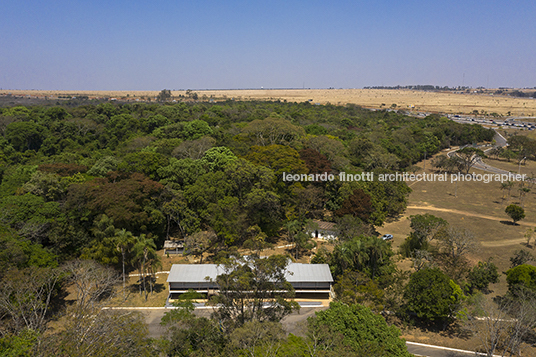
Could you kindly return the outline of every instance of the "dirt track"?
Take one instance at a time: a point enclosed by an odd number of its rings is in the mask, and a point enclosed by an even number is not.
[[[502,218],[463,211],[452,209],[441,208],[432,206],[408,206],[406,210],[425,210],[458,214],[470,217],[473,217],[491,220],[499,222],[509,222]],[[495,247],[513,245],[522,243],[526,241],[526,238],[522,238],[514,239],[509,238],[509,239],[498,240],[489,242],[490,241],[481,241],[482,246],[487,247]],[[516,222],[517,225],[525,226],[533,228],[535,226],[533,223],[523,222]]]

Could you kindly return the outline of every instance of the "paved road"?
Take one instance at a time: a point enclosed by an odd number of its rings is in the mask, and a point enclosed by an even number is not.
[[[458,357],[481,356],[485,356],[485,354],[476,352],[450,348],[444,348],[446,347],[427,345],[418,343],[410,342],[406,343],[408,351],[416,356],[439,357]]]
[[[480,157],[477,157],[475,162],[472,168],[477,169],[495,174],[507,175],[512,173],[509,171],[494,167],[484,163]],[[496,142],[495,146],[504,147],[507,145],[507,140],[500,134],[497,131],[494,138]],[[447,153],[448,158],[453,156],[451,155],[455,155],[457,151],[461,149],[466,146],[463,146],[458,149],[452,150]],[[494,148],[491,147],[483,151],[486,152]],[[485,147],[479,147],[482,149]]]

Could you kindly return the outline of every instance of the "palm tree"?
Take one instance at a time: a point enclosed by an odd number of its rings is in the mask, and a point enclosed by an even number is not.
[[[290,242],[294,242],[294,236],[300,231],[302,227],[301,223],[297,220],[292,220],[294,221],[289,221],[284,224],[285,229],[287,230],[288,236]]]
[[[524,207],[524,197],[525,197],[527,193],[531,191],[530,189],[525,187],[521,187],[520,189],[519,187],[520,195],[520,199],[522,207]]]
[[[508,181],[504,183],[501,183],[501,190],[508,190],[508,200],[510,197],[510,193],[511,189],[514,185],[514,183],[510,181]],[[503,194],[503,202],[505,198]]]
[[[147,238],[145,234],[143,234],[138,237],[136,242],[133,248],[134,256],[134,261],[138,264],[138,268],[140,273],[140,296],[142,293],[142,283],[143,285],[143,291],[146,292],[146,300],[147,298],[147,292],[145,282],[146,265],[150,260],[159,259],[156,255],[156,246],[152,238]]]
[[[153,251],[150,251],[147,257],[147,271],[150,276],[149,285],[150,283],[150,289],[151,295],[153,292],[153,279],[155,282],[156,278],[156,273],[158,269],[162,268],[162,264],[160,259],[156,252],[156,250],[151,250]],[[147,295],[146,298],[147,300]]]
[[[115,238],[116,248],[121,252],[122,258],[122,269],[123,287],[123,291],[125,291],[126,282],[125,267],[126,254],[130,246],[135,243],[135,238],[131,233],[125,229],[121,229],[123,230],[116,231]]]
[[[369,267],[371,271],[371,280],[378,274],[378,268],[383,262],[385,256],[389,257],[388,252],[390,248],[388,243],[380,239],[371,238],[368,243],[368,247]]]

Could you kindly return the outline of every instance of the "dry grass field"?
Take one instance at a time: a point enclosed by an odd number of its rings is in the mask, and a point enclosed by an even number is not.
[[[510,203],[521,204],[517,185],[512,188],[510,196],[500,188],[500,183],[467,182],[459,183],[456,194],[455,184],[439,182],[421,182],[408,183],[414,191],[410,194],[408,208],[402,216],[378,228],[380,234],[393,233],[393,249],[397,249],[411,231],[409,216],[428,213],[447,220],[451,226],[467,229],[473,233],[478,243],[478,249],[467,257],[473,263],[491,258],[498,267],[500,274],[500,282],[491,286],[491,297],[505,294],[507,290],[506,277],[502,273],[510,268],[510,259],[516,250],[525,249],[536,256],[536,246],[534,242],[527,248],[525,236],[526,229],[536,227],[536,188],[528,193],[523,202],[526,218],[514,226],[503,210]],[[432,331],[413,326],[399,325],[403,337],[409,341],[432,344],[467,350],[474,350],[482,344],[476,337],[465,334],[464,330],[454,331]],[[485,159],[487,164],[518,173],[517,163]],[[521,174],[536,172],[536,163],[530,162],[521,166]],[[409,258],[396,263],[402,269],[411,269],[412,264]],[[525,344],[522,355],[532,356],[536,355],[536,350]],[[426,168],[431,168],[431,159],[426,162]],[[473,170],[477,174],[483,171]],[[427,169],[427,174],[433,172]]]
[[[442,92],[430,92],[407,90],[359,89],[252,89],[250,90],[198,90],[199,99],[205,99],[212,98],[216,100],[232,99],[237,100],[285,100],[291,102],[300,102],[309,101],[313,103],[342,105],[350,103],[369,108],[387,108],[394,104],[400,109],[420,112],[469,114],[476,110],[505,115],[509,112],[515,116],[534,116],[536,112],[536,99],[496,96],[489,94],[477,94]],[[132,101],[149,99],[154,99],[160,91],[48,91],[26,90],[2,90],[0,95],[10,94],[20,96],[32,96],[54,98],[66,96],[87,96],[91,98],[113,98]],[[186,95],[186,91],[172,91],[172,96]]]
[[[414,192],[410,193],[408,208],[403,216],[380,227],[378,231],[382,234],[390,233],[394,235],[393,244],[395,250],[402,243],[411,230],[409,216],[417,214],[429,213],[447,220],[453,226],[463,228],[472,232],[479,244],[479,249],[468,258],[475,263],[480,260],[485,260],[491,257],[502,273],[510,268],[510,259],[516,250],[525,249],[536,254],[536,245],[526,246],[525,234],[527,229],[536,227],[536,188],[525,196],[522,203],[519,194],[519,185],[517,184],[512,188],[509,196],[507,191],[501,189],[501,184],[497,182],[459,182],[456,190],[456,184],[448,182],[427,182],[421,181],[408,183]],[[524,206],[526,218],[514,226],[504,211],[507,205],[512,203]],[[518,173],[518,165],[513,162],[486,159],[485,163]],[[501,282],[492,287],[493,294],[501,295],[505,293],[507,289],[505,277],[501,276]],[[536,163],[530,162],[521,166],[521,174],[536,172]],[[427,160],[426,167],[431,167],[431,160]],[[478,174],[484,172],[477,170],[473,171]],[[433,173],[427,169],[426,173]]]

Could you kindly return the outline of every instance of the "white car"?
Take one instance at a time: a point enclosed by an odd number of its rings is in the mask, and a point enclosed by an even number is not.
[[[393,235],[391,234],[386,234],[382,236],[381,239],[385,241],[390,240],[394,239],[393,238]]]

